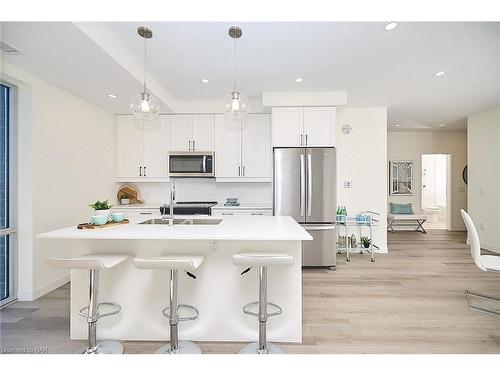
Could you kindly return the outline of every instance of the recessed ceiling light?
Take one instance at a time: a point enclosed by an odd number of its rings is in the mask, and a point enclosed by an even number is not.
[[[299,77],[298,78],[297,77],[295,81],[299,83],[303,81],[303,78]]]
[[[386,24],[384,28],[385,28],[386,31],[390,31],[393,30],[398,27],[398,23],[396,22],[391,22],[387,24]]]
[[[116,95],[112,94],[108,94],[108,97],[113,98],[113,99],[117,97]]]
[[[397,127],[400,127],[400,124],[396,124],[393,126]]]
[[[204,78],[200,80],[202,81],[200,82],[204,83],[208,83],[209,82],[208,79]]]
[[[438,127],[442,128],[446,126],[446,124],[443,123],[438,125],[440,126]]]
[[[439,77],[439,76],[443,76],[445,73],[445,71],[441,71],[434,73],[434,76]]]

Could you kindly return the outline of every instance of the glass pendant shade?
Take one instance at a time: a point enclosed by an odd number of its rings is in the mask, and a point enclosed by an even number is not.
[[[244,118],[247,114],[249,110],[249,104],[247,99],[245,95],[240,93],[237,91],[233,91],[225,96],[223,100],[223,112],[228,118],[236,120]]]
[[[151,121],[155,119],[159,116],[160,110],[160,106],[158,100],[151,94],[147,92],[143,92],[136,95],[132,100],[130,106],[133,115],[142,120],[147,121]]]

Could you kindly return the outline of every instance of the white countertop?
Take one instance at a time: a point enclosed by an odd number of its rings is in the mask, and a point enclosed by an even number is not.
[[[180,225],[170,226],[162,224],[158,225],[141,225],[136,222],[104,228],[84,230],[77,229],[76,225],[37,235],[37,238],[46,239],[93,239],[116,240],[229,240],[256,241],[260,240],[271,241],[289,241],[312,240],[312,236],[289,216],[243,216],[224,218],[219,225]]]

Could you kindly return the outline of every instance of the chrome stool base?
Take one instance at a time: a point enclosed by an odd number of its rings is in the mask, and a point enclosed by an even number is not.
[[[122,344],[118,341],[110,340],[103,340],[97,342],[97,349],[92,350],[87,346],[82,347],[74,354],[123,354],[124,349]]]
[[[259,350],[259,343],[257,342],[253,342],[244,346],[239,352],[239,354],[285,354],[285,353],[281,347],[275,344],[271,343],[267,343],[267,350],[266,352],[262,351]]]
[[[162,346],[154,353],[157,354],[201,354],[201,348],[196,344],[190,341],[179,341],[178,344],[178,348],[176,351],[172,351],[170,343]]]

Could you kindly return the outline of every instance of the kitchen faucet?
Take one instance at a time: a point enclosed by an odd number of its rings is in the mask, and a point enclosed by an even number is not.
[[[167,215],[163,214],[162,216],[162,220],[168,220],[168,225],[173,227],[174,223],[174,212],[173,210],[176,197],[175,194],[176,194],[175,183],[172,179],[171,181],[170,186],[170,195],[169,214]]]

